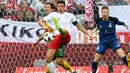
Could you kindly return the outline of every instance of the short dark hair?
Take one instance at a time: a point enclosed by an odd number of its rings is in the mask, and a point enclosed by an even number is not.
[[[59,4],[64,4],[65,7],[65,1],[61,0],[58,0],[57,2],[57,6]]]
[[[104,7],[103,5],[102,10],[104,9],[108,9],[109,11],[109,7],[105,6]]]
[[[55,9],[55,8],[54,4],[50,2],[46,2],[45,5],[50,4],[51,8],[51,9]]]

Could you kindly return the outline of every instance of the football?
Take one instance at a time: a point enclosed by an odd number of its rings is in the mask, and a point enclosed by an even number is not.
[[[49,32],[46,32],[43,36],[44,41],[48,43],[49,43],[54,40],[54,34]]]

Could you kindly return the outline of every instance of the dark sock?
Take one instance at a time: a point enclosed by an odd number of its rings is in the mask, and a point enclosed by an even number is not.
[[[126,57],[125,55],[122,59],[125,64],[128,65],[126,58]]]
[[[96,73],[97,69],[97,65],[98,63],[94,61],[93,60],[92,67],[92,73]]]

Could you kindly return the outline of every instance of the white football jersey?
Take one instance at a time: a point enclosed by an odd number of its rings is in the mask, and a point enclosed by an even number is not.
[[[77,21],[75,16],[74,15],[74,14],[66,12],[65,12],[62,14],[61,14],[58,12],[53,12],[51,13],[45,17],[44,18],[49,24],[50,27],[54,30],[54,34],[58,34],[60,33],[56,30],[55,25],[52,19],[52,17],[57,17],[57,18],[59,22],[60,27],[69,31],[69,34],[71,29],[72,23],[73,22]]]

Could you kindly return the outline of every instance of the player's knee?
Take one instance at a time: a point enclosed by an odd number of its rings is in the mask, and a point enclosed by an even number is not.
[[[99,62],[100,61],[102,56],[104,56],[102,55],[104,54],[96,53],[94,59],[95,62]]]
[[[64,30],[66,34],[69,33],[65,28]]]
[[[63,60],[62,58],[57,58],[56,61],[57,64],[61,66],[63,66],[64,65]]]
[[[46,60],[47,63],[51,63],[52,59],[49,57],[47,57]]]

